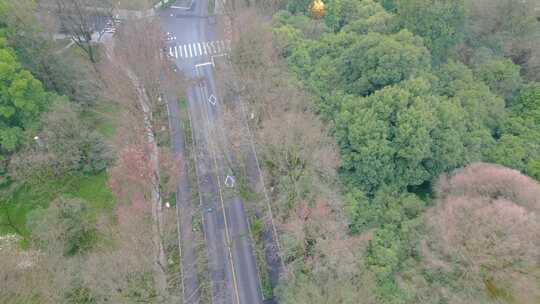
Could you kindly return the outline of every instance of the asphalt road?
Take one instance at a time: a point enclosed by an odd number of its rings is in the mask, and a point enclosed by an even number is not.
[[[202,216],[209,264],[212,298],[212,304],[253,304],[262,303],[261,286],[254,255],[244,203],[231,185],[232,169],[229,165],[229,148],[222,144],[227,133],[219,116],[220,100],[214,97],[218,96],[214,79],[214,67],[210,64],[213,56],[219,56],[227,51],[227,43],[218,39],[212,17],[207,17],[207,0],[196,1],[191,10],[170,8],[160,13],[163,30],[171,33],[171,40],[167,42],[167,51],[180,71],[189,78],[198,78],[204,80],[189,87],[187,91],[188,103],[188,111],[191,119],[200,203],[200,216]],[[186,293],[196,291],[199,283],[193,276],[184,276],[184,288]],[[171,117],[177,109],[170,105]]]

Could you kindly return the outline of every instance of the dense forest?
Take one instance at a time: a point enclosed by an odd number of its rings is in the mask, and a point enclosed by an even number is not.
[[[324,16],[312,15],[311,0],[247,1],[228,12],[234,31],[229,66],[220,70],[219,85],[225,96],[238,96],[246,102],[278,232],[282,267],[277,284],[264,287],[264,296],[285,304],[371,303],[392,304],[419,303],[540,303],[540,4],[534,0],[326,0]],[[175,159],[169,154],[168,122],[161,103],[160,27],[153,21],[136,21],[119,33],[116,57],[88,41],[74,46],[53,37],[54,17],[40,13],[35,1],[0,1],[0,303],[160,303],[179,299],[178,251],[173,213],[164,213],[165,222],[156,222],[149,198],[157,190],[164,199],[174,198]],[[141,105],[138,85],[146,90],[155,121],[146,126]],[[234,147],[244,145],[243,129],[230,120]],[[155,256],[169,256],[165,269],[156,269]],[[162,165],[151,166],[152,153],[158,154]],[[251,228],[257,239],[262,229],[256,221]],[[156,240],[153,230],[162,229],[162,239]],[[145,137],[147,133],[156,134],[149,144]]]
[[[273,18],[273,31],[280,49],[280,55],[315,100],[315,111],[328,126],[339,147],[341,158],[339,176],[343,183],[349,231],[353,235],[371,234],[362,265],[374,275],[376,303],[489,303],[494,302],[533,303],[539,301],[537,256],[538,224],[534,217],[538,208],[538,185],[514,171],[494,165],[476,164],[439,178],[442,174],[476,162],[496,163],[518,170],[534,179],[540,180],[540,27],[534,1],[462,1],[416,0],[375,1],[334,0],[326,2],[327,10],[323,20],[312,20],[306,1],[286,1]],[[351,293],[342,303],[358,303],[358,295]],[[516,208],[516,213],[505,208]]]
[[[239,18],[238,24],[256,24],[248,29],[241,29],[233,57],[238,76],[246,86],[243,95],[259,113],[259,140],[275,189],[275,198],[282,229],[281,239],[288,272],[276,292],[283,303],[535,303],[539,301],[538,227],[540,139],[540,27],[534,1],[482,0],[451,1],[437,0],[327,0],[324,17],[317,19],[310,9],[311,1],[290,0],[263,7],[262,13],[248,13]],[[263,16],[270,11],[273,16],[270,25]]]

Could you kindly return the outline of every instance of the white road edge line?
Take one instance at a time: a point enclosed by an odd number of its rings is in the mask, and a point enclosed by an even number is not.
[[[186,10],[191,8],[189,7],[175,6],[170,6],[170,8],[175,9],[181,9]]]
[[[203,206],[202,197],[199,187],[198,186],[201,182],[200,177],[200,173],[197,166],[195,164],[195,171],[197,182],[197,192],[199,193],[198,198],[199,196],[199,206]],[[193,151],[196,151],[196,142],[194,134],[194,129],[190,127],[191,131],[192,147]],[[202,222],[204,226],[204,222],[205,224],[204,212],[201,207],[199,209],[200,213]],[[192,126],[192,119],[190,111],[188,109],[187,114],[188,112],[188,118],[190,126]],[[207,240],[206,232],[203,228],[202,230],[204,237],[204,239]],[[194,153],[194,158],[196,163],[198,163],[197,154],[198,153]],[[210,288],[211,298],[213,299],[214,297],[213,290],[214,289]]]

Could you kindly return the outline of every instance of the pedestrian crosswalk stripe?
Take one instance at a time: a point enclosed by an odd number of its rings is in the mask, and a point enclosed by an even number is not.
[[[222,55],[231,50],[231,40],[216,40],[218,41],[199,42],[180,44],[170,45],[168,49],[168,54],[170,57],[187,59],[188,58],[193,58],[203,56],[207,56]]]

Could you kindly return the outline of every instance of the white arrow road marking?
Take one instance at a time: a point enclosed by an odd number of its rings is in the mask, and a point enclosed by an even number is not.
[[[208,100],[212,105],[216,105],[217,99],[212,93],[208,99]]]
[[[196,64],[195,67],[197,68],[209,65],[213,65],[213,63],[211,62],[203,62],[205,63]]]
[[[235,183],[235,179],[232,176],[228,175],[227,176],[225,180],[225,185],[229,187],[230,188],[234,187]]]

